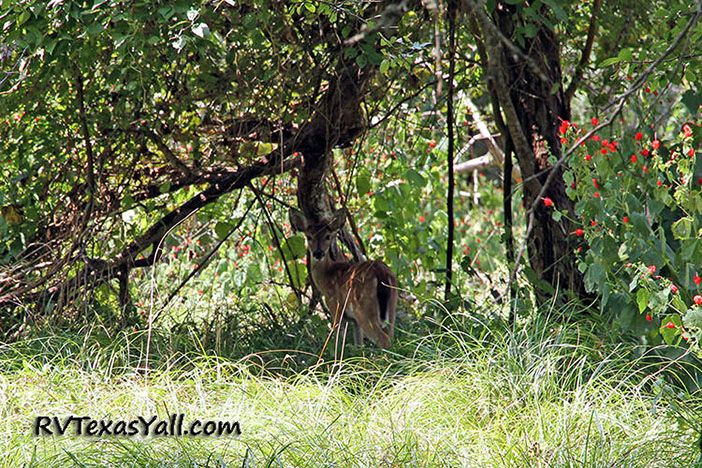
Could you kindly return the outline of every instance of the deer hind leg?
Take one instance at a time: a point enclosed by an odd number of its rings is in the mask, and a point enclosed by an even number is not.
[[[396,315],[396,311],[398,295],[396,290],[397,289],[393,288],[390,290],[390,294],[387,307],[388,334],[391,340],[394,335],[394,330]]]
[[[349,320],[349,321],[353,323],[354,338],[354,342],[355,346],[361,347],[363,346],[364,336],[363,331],[357,321],[353,319]]]
[[[360,330],[375,344],[381,348],[388,349],[391,344],[391,337],[383,330],[380,318],[380,312],[377,300],[373,297],[367,297],[360,305],[358,312],[356,315]]]

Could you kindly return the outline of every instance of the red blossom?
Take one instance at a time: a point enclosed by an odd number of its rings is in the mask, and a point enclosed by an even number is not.
[[[652,265],[648,267],[648,270],[650,274],[654,274],[657,270],[657,267],[654,265]]]
[[[596,198],[600,198],[600,193],[598,192],[596,192],[592,195]]]
[[[655,150],[659,149],[660,145],[660,141],[657,139],[655,140],[653,140],[651,144],[652,148]]]
[[[597,226],[597,222],[596,220],[592,220],[590,224],[594,227]]]
[[[636,164],[638,160],[636,154],[632,154],[630,158],[632,164]]]
[[[553,206],[553,201],[548,197],[544,197],[543,200],[543,202],[546,207],[550,207]]]
[[[592,180],[593,184],[596,189],[599,189],[599,185],[597,180],[596,178],[592,178]]]
[[[672,321],[668,321],[665,326],[666,328],[671,329],[676,328],[676,326]]]
[[[649,314],[646,315],[646,320],[650,322],[651,321],[653,320],[652,316]]]
[[[692,148],[690,148],[687,153],[688,156],[690,157],[694,157],[695,153],[695,150]]]
[[[700,285],[701,281],[702,283],[702,278],[700,278],[699,274],[696,272],[694,277],[693,280],[694,281],[696,285]]]
[[[591,120],[591,122],[593,126],[597,126],[599,122],[598,118],[594,117]]]
[[[586,154],[584,158],[587,162],[591,161],[592,157],[590,154]]]
[[[686,123],[682,125],[682,130],[685,138],[689,138],[692,137],[693,133],[691,126],[687,123]]]
[[[660,180],[659,179],[656,183],[657,186],[660,187],[662,186],[662,181]]]
[[[643,137],[643,133],[639,131],[635,135],[635,139],[636,141],[640,141]]]
[[[628,216],[624,216],[622,219],[623,223],[626,224],[629,222],[629,218]]]
[[[671,287],[671,291],[674,295],[675,294],[678,292],[678,287],[676,285],[672,284]]]
[[[648,157],[650,155],[650,151],[646,148],[642,150],[640,154],[645,157]]]
[[[578,229],[575,229],[574,234],[579,237],[582,237],[584,234],[584,230],[580,228],[576,228]]]
[[[699,306],[702,305],[702,295],[695,295],[693,299],[694,303]]]

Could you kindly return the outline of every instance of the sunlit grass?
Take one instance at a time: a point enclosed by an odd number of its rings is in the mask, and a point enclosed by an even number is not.
[[[697,459],[697,434],[680,416],[697,414],[699,399],[664,382],[670,371],[684,369],[680,363],[638,356],[638,349],[596,335],[590,322],[582,321],[565,325],[541,321],[525,324],[511,336],[498,322],[486,326],[464,315],[454,315],[440,323],[429,324],[434,333],[413,339],[405,335],[389,354],[367,349],[364,354],[286,374],[282,356],[273,370],[257,357],[237,360],[201,352],[169,354],[168,346],[156,347],[148,377],[135,370],[143,352],[143,335],[122,335],[112,342],[100,338],[95,329],[83,335],[44,338],[4,347],[0,355],[0,448],[5,466],[242,466],[332,466],[693,466]],[[184,413],[187,419],[237,420],[241,423],[242,436],[216,438],[34,437],[31,432],[35,415],[87,415],[97,419],[130,419],[157,414],[164,418],[171,413]]]

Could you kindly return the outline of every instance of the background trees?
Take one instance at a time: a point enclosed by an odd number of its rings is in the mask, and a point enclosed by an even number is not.
[[[353,214],[344,242],[354,255],[386,256],[408,289],[424,297],[449,277],[452,303],[466,305],[471,286],[480,284],[501,299],[508,286],[529,281],[541,299],[563,289],[585,299],[600,297],[603,311],[612,297],[628,322],[640,316],[645,332],[660,337],[673,322],[677,339],[688,337],[679,317],[695,313],[699,187],[693,182],[702,175],[694,153],[698,145],[699,95],[697,85],[700,5],[681,2],[494,2],[425,2],[111,1],[13,2],[3,16],[0,128],[3,160],[0,294],[6,334],[52,311],[97,311],[122,323],[140,324],[148,276],[172,288],[150,299],[149,324],[201,273],[247,294],[271,284],[280,298],[258,300],[295,307],[307,292],[304,247],[283,221],[287,206],[299,204],[309,217],[319,216],[334,204],[348,204]],[[475,195],[457,197],[455,215],[444,199],[453,161],[462,162],[478,150],[476,121],[493,133],[508,166],[515,156],[520,176],[481,182],[483,213],[470,207]],[[683,289],[680,304],[664,296],[650,308],[651,287],[642,294],[621,271],[627,263],[648,268],[654,262],[660,274]],[[647,194],[653,180],[640,177],[644,172],[667,183],[686,180],[669,196],[654,188],[652,198],[633,202],[623,194]],[[612,254],[618,245],[653,246],[662,256]],[[446,259],[448,226],[457,227],[455,252],[456,268]],[[654,160],[644,164],[643,145],[663,140]],[[175,272],[172,258],[187,250],[189,272]],[[620,232],[625,215],[638,230]],[[454,24],[455,50],[449,46],[449,24]],[[468,192],[459,176],[457,192]],[[530,301],[530,292],[511,299]],[[655,324],[642,322],[652,311]],[[668,156],[686,154],[686,163]],[[269,262],[244,261],[250,255]]]

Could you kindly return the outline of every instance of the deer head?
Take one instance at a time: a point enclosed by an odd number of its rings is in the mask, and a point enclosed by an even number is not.
[[[346,217],[346,209],[342,208],[333,212],[330,219],[322,219],[317,223],[310,223],[303,213],[298,210],[291,208],[289,215],[292,227],[297,231],[304,233],[307,240],[307,246],[314,259],[320,261],[328,257],[330,248],[337,234],[344,224]]]

